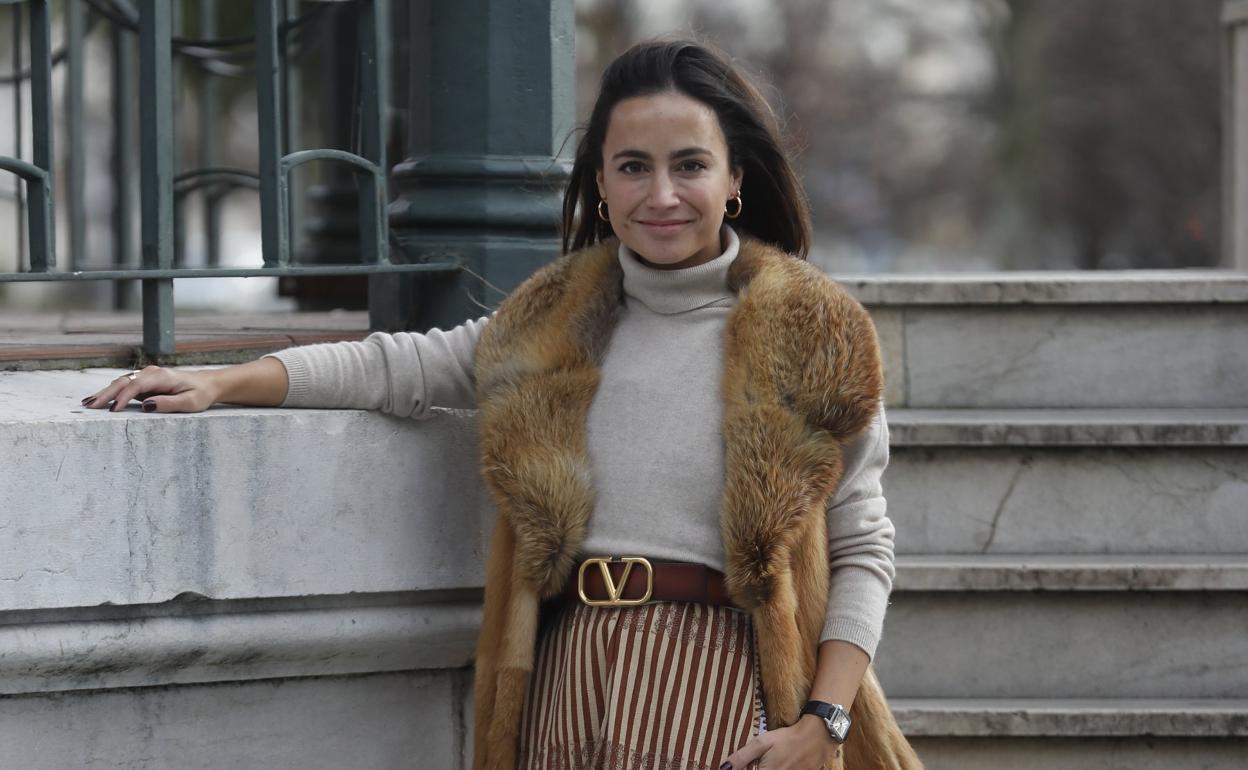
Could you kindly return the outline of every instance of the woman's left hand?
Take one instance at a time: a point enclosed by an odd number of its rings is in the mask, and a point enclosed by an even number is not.
[[[729,756],[721,766],[721,770],[745,770],[753,761],[758,760],[757,769],[762,770],[820,770],[838,749],[821,720],[816,717],[804,716],[794,725],[767,731],[760,736],[752,737],[746,745]]]

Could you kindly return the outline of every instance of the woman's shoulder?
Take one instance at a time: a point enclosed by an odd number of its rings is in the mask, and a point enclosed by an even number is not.
[[[742,235],[739,255],[730,267],[728,278],[731,290],[772,314],[809,328],[814,333],[834,333],[847,325],[858,326],[869,321],[869,314],[852,293],[818,267],[775,246],[746,235]]]
[[[739,280],[737,289],[742,307],[736,317],[744,321],[729,328],[735,350],[753,362],[755,371],[767,371],[795,408],[814,424],[845,437],[860,434],[875,414],[883,387],[883,372],[875,327],[867,311],[845,288],[811,264],[770,245],[743,237],[739,256],[730,270],[730,281]]]

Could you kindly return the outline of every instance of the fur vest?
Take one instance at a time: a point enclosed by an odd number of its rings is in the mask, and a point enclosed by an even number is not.
[[[733,599],[753,617],[768,725],[783,726],[795,722],[812,684],[829,587],[825,508],[841,477],[843,445],[868,427],[878,408],[884,383],[875,330],[869,315],[853,297],[813,266],[744,235],[727,279],[738,299],[726,321],[722,386],[725,483],[720,511],[726,582]],[[559,258],[537,271],[503,301],[478,342],[475,360],[483,475],[498,511],[488,557],[483,622],[476,654],[474,770],[511,770],[515,765],[521,713],[535,657],[541,601],[560,593],[578,560],[595,499],[586,446],[586,416],[600,379],[600,364],[622,305],[622,275],[614,239]],[[869,668],[851,711],[853,727],[844,752],[829,766],[851,770],[917,770],[921,765],[895,723],[874,673]]]

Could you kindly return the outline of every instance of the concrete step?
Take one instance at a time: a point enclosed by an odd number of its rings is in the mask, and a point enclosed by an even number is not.
[[[1248,409],[1088,409],[944,410],[888,409],[892,458],[883,482],[901,553],[1248,553]]]
[[[1211,556],[1206,559],[1145,555],[1130,559],[1073,559],[1067,556],[902,558],[876,664],[885,688],[893,697],[1034,698],[1221,698],[1242,696],[1248,688],[1248,589],[1245,584],[1248,557]]]
[[[1079,591],[1248,591],[1248,555],[1144,555],[1122,554],[1086,555],[901,555],[897,557],[894,592]]]
[[[966,447],[970,446],[1013,447],[1248,447],[1248,406],[1224,408],[1138,408],[1110,407],[1082,408],[945,408],[935,409],[889,408],[887,412],[891,445],[895,447]],[[1243,401],[1248,404],[1248,387],[1246,383]]]
[[[1222,737],[1248,738],[1248,698],[1183,699],[1179,698],[1119,699],[1044,699],[890,698],[890,704],[904,732],[913,737],[1125,737],[1137,736],[1217,738]]]
[[[886,357],[889,404],[918,408],[961,407],[1231,407],[1244,405],[1248,370],[1248,273],[1201,270],[1197,271],[1111,271],[1092,273],[1010,273],[938,275],[834,276],[867,306],[875,321]]]
[[[1248,700],[1241,698],[1213,699],[1034,699],[892,698],[891,704],[900,724],[929,770],[1048,770],[1058,768],[1080,770],[1172,770],[1176,768],[1200,768],[1210,770],[1242,770],[1248,751]]]

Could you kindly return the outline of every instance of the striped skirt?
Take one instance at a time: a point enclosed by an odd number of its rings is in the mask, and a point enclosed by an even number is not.
[[[727,756],[766,728],[752,627],[747,613],[710,605],[662,602],[627,608],[593,607],[574,602],[559,607],[542,628],[534,671],[529,683],[520,738],[518,767],[527,770],[716,770]]]

